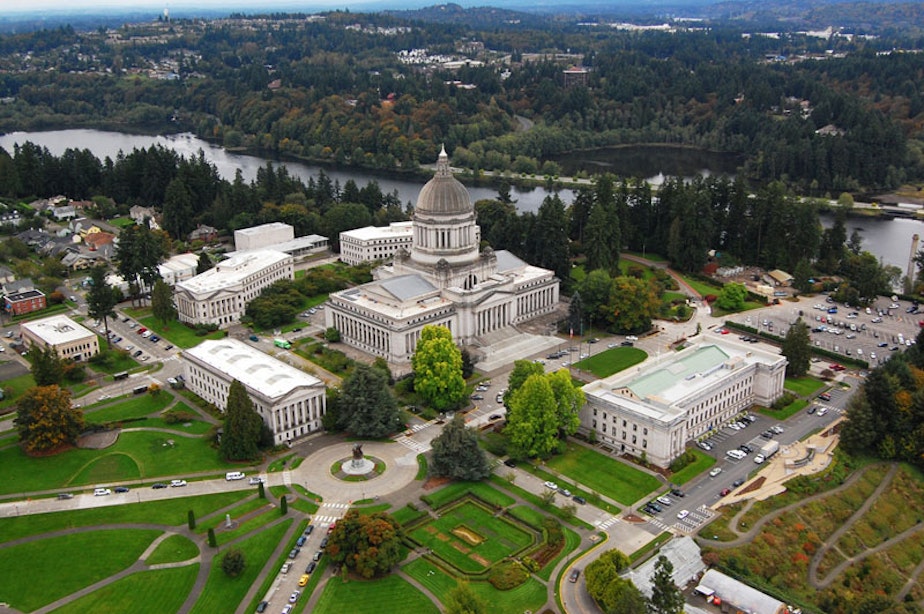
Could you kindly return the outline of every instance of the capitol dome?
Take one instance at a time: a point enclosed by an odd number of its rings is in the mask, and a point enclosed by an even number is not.
[[[464,185],[454,178],[450,169],[448,156],[443,148],[439,155],[435,176],[423,186],[419,195],[415,209],[415,214],[434,215],[466,215],[473,213],[473,206],[470,195]]]

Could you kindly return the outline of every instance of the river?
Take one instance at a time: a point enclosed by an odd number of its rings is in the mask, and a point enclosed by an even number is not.
[[[17,132],[0,135],[0,146],[12,153],[14,144],[30,141],[49,150],[58,157],[68,148],[88,149],[101,159],[108,157],[115,158],[120,151],[127,153],[136,148],[146,148],[157,143],[186,156],[194,156],[201,149],[208,160],[215,165],[222,177],[232,181],[236,170],[240,169],[245,180],[255,180],[257,170],[266,164],[267,158],[228,152],[223,148],[188,134],[158,136],[136,135],[85,129],[41,132]],[[591,164],[624,176],[636,175],[648,177],[656,185],[661,173],[673,168],[682,176],[697,170],[708,175],[710,168],[724,170],[731,158],[722,154],[706,159],[690,151],[670,148],[645,148],[649,158],[630,148],[587,154]],[[849,218],[847,222],[848,236],[857,228],[863,238],[862,248],[874,254],[885,263],[897,266],[906,272],[914,233],[924,234],[924,225],[917,221],[905,219]],[[292,174],[307,182],[310,177],[316,177],[322,168],[327,175],[341,184],[352,178],[361,188],[370,180],[377,181],[384,194],[397,190],[402,203],[415,202],[424,182],[381,175],[358,169],[345,169],[314,166],[296,162],[283,162]],[[523,189],[511,186],[511,197],[516,200],[518,210],[535,212],[550,192],[543,188]],[[495,198],[498,190],[488,187],[468,186],[474,200]],[[573,190],[561,190],[559,194],[566,205],[573,201]],[[667,149],[672,149],[679,158],[675,165],[669,159]],[[830,216],[822,216],[822,223],[828,227],[831,222]],[[619,165],[619,152],[625,157],[625,167]]]

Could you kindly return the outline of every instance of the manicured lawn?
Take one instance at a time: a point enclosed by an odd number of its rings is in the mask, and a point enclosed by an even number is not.
[[[247,565],[242,574],[234,579],[229,577],[222,571],[220,563],[212,566],[206,585],[192,610],[192,614],[212,614],[218,612],[233,611],[242,600],[253,582],[255,581],[275,547],[285,534],[293,519],[287,519],[247,539],[237,543],[235,547],[239,548],[244,554]]]
[[[35,381],[30,372],[26,374],[2,381],[3,388],[9,393],[4,400],[0,401],[0,409],[7,408],[13,406],[17,400],[27,389],[35,386]]]
[[[395,511],[392,516],[400,525],[405,525],[427,514],[422,511],[413,509],[409,506],[405,506],[400,509]]]
[[[823,381],[809,376],[797,378],[787,377],[784,384],[785,388],[801,396],[810,396],[826,385]]]
[[[227,492],[190,497],[179,497],[171,499],[98,508],[83,509],[21,516],[0,519],[0,537],[6,541],[53,531],[110,523],[118,524],[135,523],[149,523],[173,525],[185,525],[187,518],[187,511],[192,509],[198,519],[235,502],[249,494],[241,492]]]
[[[513,498],[501,492],[482,482],[455,482],[429,495],[424,496],[423,500],[433,508],[439,508],[461,497],[466,493],[470,492],[485,501],[499,507],[504,507],[516,503]]]
[[[576,368],[589,371],[598,377],[603,378],[623,370],[641,362],[647,358],[647,353],[640,349],[631,347],[618,347],[608,349],[575,363]]]
[[[456,578],[449,574],[441,567],[424,558],[419,558],[401,567],[400,569],[412,577],[438,597],[445,598],[452,589],[456,587],[457,583]]]
[[[156,395],[145,394],[131,397],[126,400],[105,406],[99,409],[86,411],[85,416],[88,421],[96,423],[103,423],[142,417],[163,410],[173,401],[173,396],[162,392]]]
[[[542,522],[545,517],[542,513],[537,511],[530,507],[521,505],[512,507],[508,511],[511,516],[538,530],[542,530]]]
[[[780,410],[761,407],[756,408],[757,412],[776,420],[784,420],[804,409],[809,405],[808,401],[801,399],[797,399]]]
[[[233,521],[243,516],[268,505],[268,500],[257,497],[244,501],[229,510],[225,510],[225,513],[197,523],[195,533],[206,534],[209,528],[218,528],[223,526],[226,521],[225,514],[229,515]]]
[[[172,423],[168,423],[161,418],[146,418],[146,419],[135,421],[125,425],[126,428],[154,428],[171,430],[180,433],[184,433],[196,435],[204,435],[212,428],[212,424],[201,420],[193,420],[188,422]]]
[[[688,451],[693,453],[696,457],[696,461],[688,465],[681,470],[673,474],[670,478],[671,482],[680,485],[684,484],[711,467],[716,463],[716,459],[694,448],[692,448]]]
[[[593,530],[594,527],[562,509],[554,504],[546,504],[539,496],[508,482],[504,478],[492,474],[488,479],[494,484],[515,494],[524,500],[567,523],[584,529]]]
[[[146,563],[150,565],[185,561],[193,558],[199,554],[199,547],[183,535],[171,535],[162,541],[151,555],[147,558]]]
[[[344,582],[335,576],[328,582],[312,614],[339,614],[346,612],[353,614],[379,614],[388,610],[419,614],[440,614],[437,606],[405,580],[395,575],[389,575],[380,579],[367,581],[352,581]],[[384,604],[391,604],[390,608]]]
[[[101,350],[107,353],[107,359],[104,361],[90,363],[90,368],[95,371],[111,375],[123,371],[129,371],[137,367],[140,364],[133,358],[129,352],[121,350],[119,345],[113,344],[111,351],[106,349],[105,337],[99,336],[99,342]],[[124,341],[126,345],[131,341]]]
[[[563,532],[565,536],[565,543],[559,554],[545,565],[537,574],[545,580],[548,581],[558,562],[577,548],[580,544],[581,538],[577,533],[570,529],[563,527]]]
[[[419,526],[409,533],[415,540],[428,547],[438,556],[464,572],[477,573],[505,557],[512,555],[536,541],[536,536],[500,517],[495,517],[492,511],[470,500],[448,510],[442,511],[438,518]],[[462,527],[474,533],[484,541],[474,545],[452,533],[453,529]]]
[[[657,489],[661,484],[654,476],[581,445],[569,443],[565,454],[555,456],[547,461],[548,467],[605,496],[625,505],[630,505]]]
[[[198,563],[188,566],[135,573],[99,589],[56,610],[56,614],[83,614],[89,612],[102,613],[128,612],[146,614],[159,614],[178,611],[192,588],[199,570]]]
[[[0,575],[3,579],[4,597],[14,608],[24,611],[31,611],[53,602],[71,593],[101,580],[133,564],[160,532],[156,530],[123,530],[104,530],[73,534],[66,537],[45,539],[0,549]],[[76,562],[80,564],[61,564],[66,561]]]
[[[171,321],[165,326],[152,315],[137,319],[142,326],[154,331],[157,335],[163,338],[167,343],[175,345],[178,348],[184,349],[193,347],[207,339],[220,339],[226,336],[226,331],[216,331],[204,336],[198,336],[195,331],[177,320]]]
[[[497,590],[489,582],[473,582],[469,584],[474,592],[480,595],[485,602],[490,604],[490,613],[495,614],[520,614],[527,610],[538,612],[547,600],[547,587],[533,577],[522,585],[506,591]]]
[[[713,294],[717,295],[721,290],[721,286],[715,286],[687,276],[682,276],[682,279],[697,292],[702,296]]]
[[[88,466],[108,456],[122,455],[131,460],[133,464],[123,464],[121,459],[114,465],[108,465],[117,469],[108,473],[92,472],[96,475],[107,475],[106,481],[128,480],[138,478],[151,478],[162,475],[181,474],[193,468],[199,471],[226,469],[233,466],[220,460],[217,453],[205,440],[182,437],[171,437],[167,434],[156,432],[122,432],[114,446],[101,450],[75,449],[50,457],[37,458],[27,457],[18,446],[0,450],[0,466],[4,466],[4,479],[0,484],[0,493],[5,494],[93,484],[83,472]],[[118,471],[128,471],[126,475],[120,475]]]

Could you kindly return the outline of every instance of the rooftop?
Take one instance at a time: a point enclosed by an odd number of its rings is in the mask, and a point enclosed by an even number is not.
[[[223,373],[230,379],[239,381],[248,388],[256,391],[270,399],[276,399],[286,395],[296,389],[304,387],[323,386],[323,382],[319,379],[266,354],[232,337],[219,340],[207,340],[184,352]]]
[[[236,234],[247,235],[257,235],[267,231],[275,230],[286,231],[291,231],[293,227],[287,224],[280,222],[272,222],[261,225],[240,229],[235,231]]]
[[[213,268],[190,279],[177,283],[176,287],[196,293],[215,291],[234,286],[256,272],[287,260],[291,260],[291,256],[277,250],[255,250],[244,252],[239,252],[232,257],[218,264]]]
[[[82,326],[64,315],[57,315],[46,318],[22,323],[21,328],[28,331],[36,337],[41,339],[50,345],[57,345],[95,337],[95,333]]]
[[[381,238],[398,236],[402,238],[411,238],[413,231],[413,222],[408,221],[404,222],[395,222],[386,227],[369,226],[341,232],[341,237],[347,236],[356,240],[363,241],[371,240]]]

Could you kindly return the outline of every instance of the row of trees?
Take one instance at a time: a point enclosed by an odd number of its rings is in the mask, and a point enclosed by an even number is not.
[[[684,597],[672,579],[673,565],[664,555],[660,555],[656,561],[654,574],[651,578],[652,594],[650,598],[646,598],[630,580],[622,578],[620,574],[630,566],[630,560],[626,555],[616,549],[605,552],[585,569],[585,581],[588,592],[605,614],[681,614],[684,610]]]

